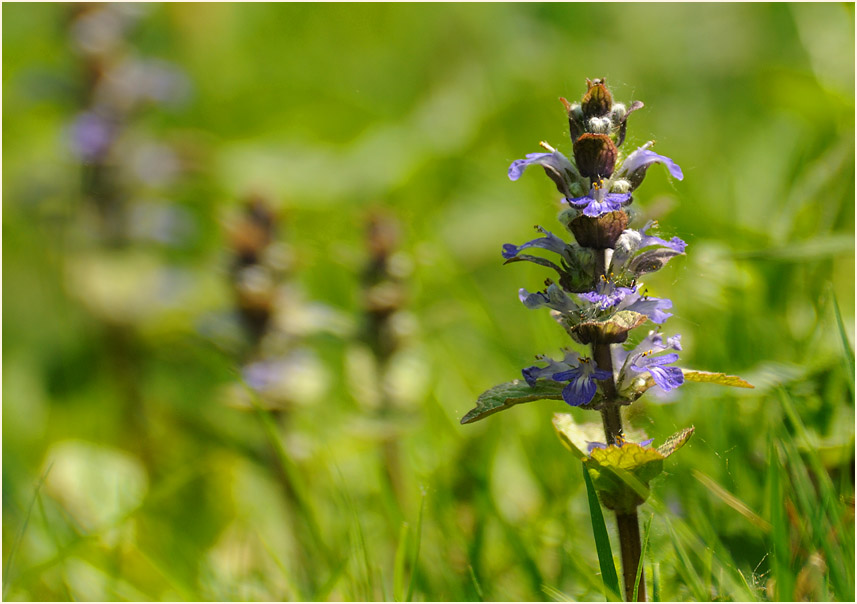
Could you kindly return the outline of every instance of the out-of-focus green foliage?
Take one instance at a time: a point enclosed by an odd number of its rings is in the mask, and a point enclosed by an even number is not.
[[[675,182],[653,167],[634,207],[689,243],[687,255],[646,281],[651,293],[674,300],[672,328],[683,334],[682,366],[741,375],[757,388],[743,391],[688,382],[666,404],[648,395],[628,408],[626,421],[660,443],[677,429],[694,424],[696,435],[651,486],[654,515],[646,562],[663,599],[852,599],[854,595],[854,12],[849,4],[146,4],[126,40],[135,56],[168,61],[183,72],[188,92],[179,104],[146,106],[129,119],[121,151],[129,167],[119,185],[134,209],[130,238],[116,246],[100,236],[79,160],[68,151],[69,125],[84,108],[87,76],[82,55],[71,48],[73,5],[3,4],[3,592],[6,600],[179,599],[488,600],[599,599],[604,597],[578,464],[552,433],[551,414],[570,409],[561,400],[522,405],[469,426],[458,422],[487,387],[519,377],[534,355],[572,344],[546,313],[523,309],[515,292],[541,286],[545,269],[523,263],[502,267],[501,244],[531,240],[534,223],[555,231],[559,201],[552,183],[535,173],[509,183],[507,166],[545,141],[568,153],[567,124],[558,96],[579,97],[587,77],[605,77],[618,100],[647,103],[630,118],[628,149],[656,138],[656,149],[683,166],[685,181]],[[282,218],[277,241],[287,246],[284,309],[287,405],[254,398],[239,380],[247,358],[230,285],[230,226],[251,193],[265,197]],[[404,342],[389,359],[383,385],[373,351],[359,336],[365,320],[361,277],[369,258],[363,231],[371,209],[394,215],[401,228],[398,260],[408,294],[399,329]],[[589,411],[570,410],[578,421],[594,420]]]

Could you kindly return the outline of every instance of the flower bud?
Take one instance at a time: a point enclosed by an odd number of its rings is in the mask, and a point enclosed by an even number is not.
[[[647,320],[646,316],[633,311],[625,310],[616,313],[608,319],[603,321],[586,321],[570,327],[570,332],[575,341],[585,345],[593,343],[598,344],[611,344],[624,342],[628,336],[628,332],[642,324]]]
[[[605,134],[587,134],[582,135],[575,141],[573,148],[575,161],[580,174],[593,180],[599,180],[603,178],[609,178],[612,174],[617,160],[618,150],[609,136]]]
[[[609,134],[611,129],[612,123],[609,117],[594,117],[589,119],[588,126],[588,131],[594,133]]]
[[[559,98],[565,108],[568,116],[570,137],[573,144],[585,131],[584,124],[584,119],[580,104],[578,103],[571,104],[568,100],[563,97]]]
[[[628,225],[628,215],[622,210],[616,210],[593,218],[582,214],[570,221],[569,227],[579,244],[586,248],[600,249],[613,248],[617,240]]]
[[[613,103],[612,95],[605,85],[603,79],[596,79],[591,81],[587,79],[588,90],[582,99],[581,106],[583,113],[586,118],[606,116],[610,111]]]
[[[627,124],[627,120],[631,113],[644,107],[643,103],[639,101],[634,101],[627,109],[622,105],[622,115],[619,121],[619,126],[617,134],[616,143],[617,146],[621,146],[625,139]],[[614,105],[614,117],[616,114],[617,105]]]
[[[618,179],[613,181],[611,185],[610,192],[615,193],[630,193],[632,188],[631,184],[628,180],[622,179]]]

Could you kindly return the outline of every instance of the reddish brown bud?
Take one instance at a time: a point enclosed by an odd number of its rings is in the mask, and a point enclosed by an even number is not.
[[[581,106],[584,115],[587,119],[593,117],[601,117],[607,115],[611,110],[613,102],[612,95],[606,86],[603,79],[596,79],[591,81],[587,79],[588,90],[582,99]]]
[[[588,133],[580,136],[574,143],[573,148],[575,161],[580,174],[591,179],[596,180],[603,178],[608,178],[612,175],[618,155],[618,150],[610,137],[605,134],[592,134]]]
[[[627,213],[621,210],[617,210],[594,217],[581,215],[570,222],[569,226],[577,241],[583,247],[597,249],[613,248],[617,239],[627,227],[629,219]]]

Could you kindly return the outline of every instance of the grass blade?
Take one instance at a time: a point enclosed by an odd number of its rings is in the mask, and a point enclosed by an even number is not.
[[[652,602],[661,602],[660,583],[659,563],[653,563],[652,568]]]
[[[588,496],[590,514],[602,578],[604,584],[605,598],[612,601],[621,601],[621,593],[608,534],[598,498],[586,465],[582,463],[582,468]]]
[[[638,592],[643,570],[645,556],[646,554],[649,537],[654,514],[652,514],[647,522],[644,536],[641,551],[634,587],[633,598],[633,603],[638,601]]]
[[[407,523],[402,523],[400,530],[399,539],[394,561],[393,590],[393,597],[395,601],[402,601],[403,581],[407,553],[408,531],[408,527]]]
[[[849,383],[853,397],[854,392],[855,370],[855,359],[854,352],[851,347],[844,324],[836,296],[831,285],[830,288],[830,296],[839,333],[842,342],[845,355],[846,368],[850,376],[851,380]]]
[[[10,575],[9,572],[14,558],[22,541],[28,525],[35,504],[39,496],[40,491],[45,482],[53,464],[51,463],[40,478],[36,486],[22,526],[13,544],[3,572],[3,580],[2,593],[4,601],[9,584],[8,579]]]
[[[473,565],[468,564],[468,568],[471,579],[475,589],[480,601],[484,601],[484,595],[479,581],[472,566]]]
[[[787,391],[781,389],[780,398],[784,411],[795,432],[795,439],[782,440],[793,479],[793,491],[805,515],[809,516],[813,534],[812,542],[817,549],[821,549],[826,557],[831,581],[838,599],[850,601],[854,599],[854,566],[853,547],[832,539],[830,535],[838,535],[842,538],[854,532],[846,528],[838,505],[839,497],[810,437]],[[797,445],[801,445],[806,455],[806,464],[798,451]],[[810,474],[810,469],[817,485],[817,492]]]
[[[676,565],[678,570],[690,588],[696,601],[705,601],[710,600],[710,596],[706,592],[703,583],[691,561],[687,553],[681,544],[677,533],[671,523],[668,523],[669,531],[672,542],[677,555]]]
[[[409,602],[412,601],[413,593],[416,585],[417,569],[417,565],[419,556],[425,499],[426,497],[425,492],[423,492],[419,511],[414,546],[411,553],[411,575],[405,600]]]
[[[767,532],[771,530],[770,524],[759,516],[746,504],[734,495],[728,491],[713,479],[700,471],[694,469],[690,471],[694,477],[714,495],[753,524],[764,531]]]
[[[777,592],[775,599],[771,593],[768,598],[784,601],[791,600],[791,595],[793,591],[794,577],[790,567],[789,545],[790,541],[789,528],[783,505],[783,487],[781,481],[780,470],[781,466],[776,444],[772,436],[769,440],[768,469],[767,484],[769,499],[771,531],[773,546],[773,570]]]
[[[556,602],[575,602],[575,600],[566,594],[554,587],[547,585],[542,585],[542,591]]]

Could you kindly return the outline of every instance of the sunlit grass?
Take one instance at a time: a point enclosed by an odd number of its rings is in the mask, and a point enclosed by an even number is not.
[[[558,97],[579,89],[585,77],[605,76],[620,100],[643,99],[647,109],[634,114],[635,147],[657,131],[657,145],[684,167],[685,181],[671,182],[653,169],[635,205],[689,242],[688,256],[646,282],[653,291],[672,299],[687,366],[742,375],[757,387],[750,392],[686,383],[671,404],[645,398],[628,408],[626,421],[658,441],[691,424],[696,434],[656,481],[639,517],[651,521],[642,571],[650,600],[854,600],[854,194],[853,5],[237,5],[150,5],[131,37],[138,54],[177,62],[194,85],[185,106],[147,109],[135,124],[136,141],[176,144],[186,172],[169,186],[142,186],[128,173],[126,189],[134,200],[180,208],[193,226],[176,246],[136,240],[119,252],[100,242],[80,186],[80,164],[68,154],[64,129],[79,110],[84,79],[79,56],[69,50],[67,6],[4,4],[3,594],[5,600],[393,600],[398,601],[605,600],[605,535],[619,552],[612,517],[594,535],[580,463],[561,446],[549,419],[558,411],[589,419],[560,401],[530,402],[466,427],[458,422],[484,389],[518,377],[536,354],[555,354],[569,343],[545,314],[526,311],[516,298],[518,287],[538,288],[545,276],[539,267],[501,266],[500,246],[529,240],[534,223],[552,228],[558,208],[550,182],[528,177],[512,186],[505,175],[509,162],[537,149],[540,139],[568,151]],[[295,267],[289,281],[299,344],[321,367],[314,400],[282,410],[234,404],[234,385],[240,389],[240,330],[229,320],[235,304],[228,283],[226,217],[253,190],[266,194],[285,216],[278,240],[289,245]],[[363,319],[360,274],[368,258],[362,230],[370,204],[384,206],[402,222],[401,250],[408,265],[405,342],[390,363],[392,412],[382,418],[374,405],[381,385],[357,328]],[[400,483],[391,485],[383,447],[395,441]]]

